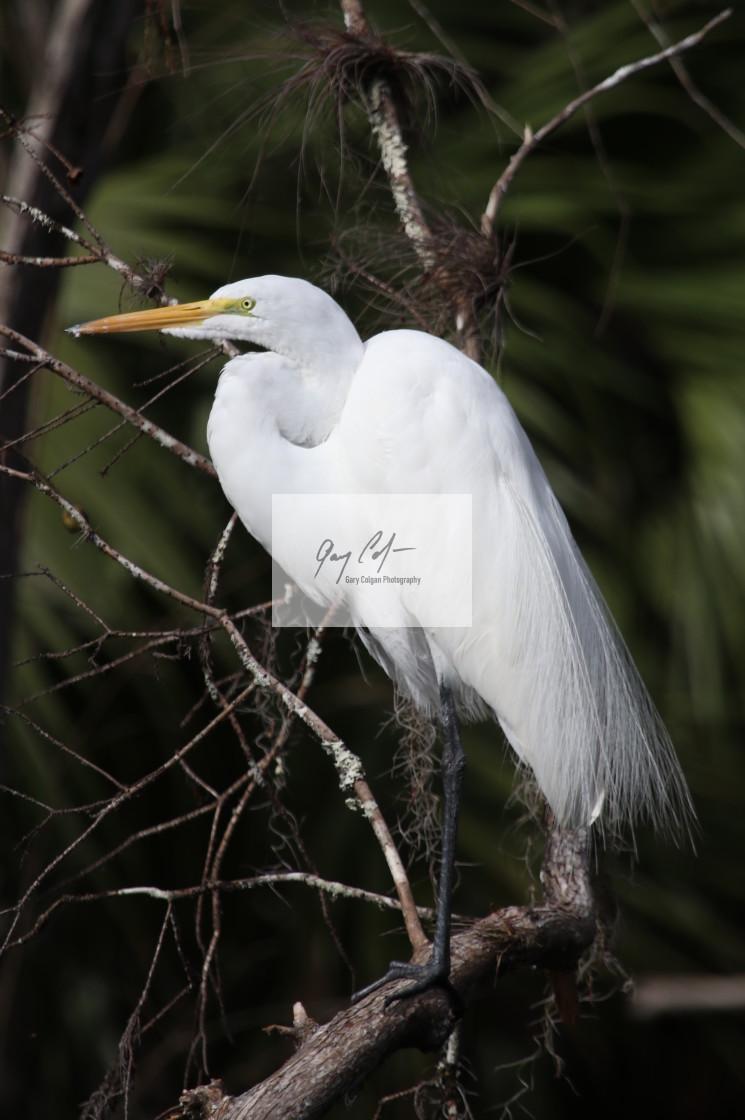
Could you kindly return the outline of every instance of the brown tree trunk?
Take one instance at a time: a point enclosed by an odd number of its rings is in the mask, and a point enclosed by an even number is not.
[[[127,39],[134,19],[144,8],[143,0],[59,0],[38,50],[30,83],[28,99],[21,121],[10,120],[11,128],[17,124],[38,159],[49,165],[78,204],[90,192],[107,153],[107,136],[128,80]],[[40,338],[40,324],[47,320],[56,300],[60,279],[60,269],[14,265],[0,269],[0,321],[29,337]],[[5,476],[0,483],[0,635],[0,700],[4,694],[9,663],[13,585],[11,577],[16,571],[26,487]],[[68,205],[21,143],[17,143],[2,192],[40,209],[54,219],[69,224],[72,216]],[[28,407],[28,367],[0,356],[0,453],[9,465],[18,465],[21,458],[11,445],[26,431]],[[65,253],[64,237],[6,208],[1,240],[6,253],[28,256],[55,256]],[[6,129],[15,107],[6,106]],[[55,156],[58,151],[70,167]]]

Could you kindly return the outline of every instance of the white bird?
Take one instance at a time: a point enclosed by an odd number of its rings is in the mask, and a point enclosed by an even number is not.
[[[471,624],[445,625],[431,622],[427,594],[398,583],[385,589],[384,625],[370,615],[372,597],[354,585],[307,580],[307,558],[290,544],[276,558],[304,590],[323,604],[338,593],[368,649],[398,686],[425,710],[437,712],[443,724],[443,848],[436,925],[430,962],[419,966],[394,961],[382,981],[410,977],[402,996],[448,980],[450,917],[456,830],[464,764],[455,711],[471,716],[492,711],[521,764],[529,768],[561,827],[588,826],[599,817],[604,834],[612,836],[641,818],[674,832],[684,828],[693,815],[690,796],[666,731],[575,542],[545,474],[507,398],[485,370],[441,338],[413,330],[386,331],[364,342],[343,310],[326,292],[300,279],[264,275],[220,287],[209,300],[108,317],[69,328],[77,334],[155,329],[191,339],[242,340],[264,348],[229,360],[221,373],[207,428],[208,446],[223,489],[248,531],[271,552],[273,494],[470,495],[472,512]],[[438,558],[439,596],[456,595],[455,544],[444,533]]]

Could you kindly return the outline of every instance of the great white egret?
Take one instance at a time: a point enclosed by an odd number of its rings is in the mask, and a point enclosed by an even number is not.
[[[386,331],[364,342],[342,308],[324,291],[300,279],[264,275],[220,287],[208,300],[108,317],[69,328],[75,334],[155,329],[191,339],[242,340],[264,348],[229,360],[221,373],[207,428],[208,444],[223,490],[249,532],[271,551],[273,493],[466,494],[472,502],[472,614],[469,625],[439,625],[423,620],[406,585],[394,584],[387,592],[387,626],[367,617],[369,601],[353,583],[336,585],[364,643],[394,681],[423,708],[438,713],[444,729],[442,768],[444,792],[442,856],[436,924],[430,961],[424,965],[394,962],[382,980],[412,978],[402,996],[448,980],[450,915],[456,831],[465,759],[455,714],[492,710],[521,763],[530,768],[560,826],[586,826],[600,817],[607,835],[643,817],[662,827],[679,829],[692,814],[690,798],[669,737],[585,564],[543,470],[508,400],[487,372],[441,338],[413,330]],[[282,567],[324,603],[329,589],[309,586],[299,558],[284,549]],[[437,561],[447,589],[451,557],[446,548]]]

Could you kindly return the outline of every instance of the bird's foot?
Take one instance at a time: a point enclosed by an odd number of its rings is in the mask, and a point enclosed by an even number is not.
[[[445,989],[459,1006],[461,1002],[449,979],[449,962],[437,960],[434,953],[425,964],[416,964],[409,962],[392,961],[385,975],[354,994],[351,1000],[352,1004],[356,1004],[370,994],[391,982],[404,979],[411,979],[412,983],[387,996],[384,1002],[385,1007],[396,1001],[425,992],[437,987]]]

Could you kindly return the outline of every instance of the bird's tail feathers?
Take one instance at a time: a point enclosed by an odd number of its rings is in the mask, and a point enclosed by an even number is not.
[[[531,667],[530,673],[515,673],[516,688],[524,690],[514,709],[527,714],[521,725],[504,727],[522,760],[530,766],[558,821],[567,827],[587,824],[602,803],[602,830],[611,837],[643,820],[679,838],[689,831],[694,814],[690,795],[669,736],[595,582],[574,541],[562,511],[551,494],[548,514],[539,523],[513,486],[507,483],[509,515],[514,519],[513,530],[506,535],[514,554],[502,569],[511,573],[511,584],[502,600],[512,616],[506,632],[518,634],[512,660]]]

